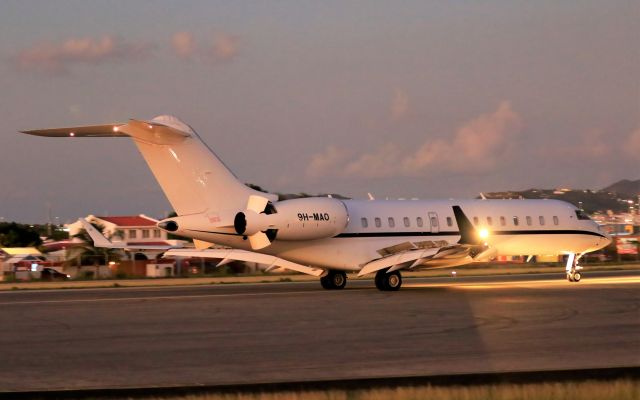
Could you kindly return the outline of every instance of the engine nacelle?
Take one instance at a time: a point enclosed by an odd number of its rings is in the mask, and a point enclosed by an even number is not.
[[[346,207],[340,200],[329,198],[304,198],[288,200],[273,203],[273,207],[268,211],[272,213],[257,213],[251,210],[247,210],[237,213],[234,220],[234,226],[238,234],[250,236],[260,232],[277,231],[276,237],[280,240],[307,240],[327,238],[335,236],[343,232],[347,225],[349,219]]]

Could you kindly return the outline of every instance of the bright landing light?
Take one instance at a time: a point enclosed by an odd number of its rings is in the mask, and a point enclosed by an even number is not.
[[[480,238],[485,239],[489,236],[489,231],[486,229],[481,229],[479,232],[479,234]]]

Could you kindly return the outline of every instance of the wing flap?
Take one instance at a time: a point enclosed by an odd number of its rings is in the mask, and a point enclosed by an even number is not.
[[[363,266],[357,276],[362,276],[370,273],[379,271],[379,270],[392,267],[403,264],[410,265],[417,260],[433,256],[437,253],[439,249],[436,248],[432,249],[425,249],[413,250],[391,255],[371,261]]]

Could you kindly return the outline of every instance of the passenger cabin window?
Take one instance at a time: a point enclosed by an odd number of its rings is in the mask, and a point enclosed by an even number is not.
[[[492,217],[488,217],[486,218],[487,222],[487,225],[492,226]]]
[[[504,216],[501,216],[500,219],[500,224],[501,226],[505,226],[506,224],[506,220]]]
[[[361,224],[363,228],[367,228],[368,226],[368,222],[367,218],[363,218],[365,217],[361,218]]]
[[[479,224],[479,220],[478,217],[473,217],[473,221],[474,225],[478,225]]]
[[[388,220],[388,224],[390,228],[396,227],[395,226],[395,221],[393,217],[389,217]]]
[[[423,227],[423,221],[422,217],[417,217],[416,222],[418,227]]]
[[[526,222],[528,226],[531,226],[532,224],[532,218],[530,216],[526,216]]]
[[[516,216],[513,217],[513,222],[514,226],[518,226],[519,224],[519,218]]]
[[[539,224],[542,226],[546,225],[545,224],[545,220],[544,216],[539,216]]]
[[[452,225],[452,218],[450,217],[446,217],[447,226],[451,227]]]
[[[374,221],[375,222],[375,226],[379,228],[381,227],[381,219],[378,217],[376,217]]]
[[[437,228],[438,226],[438,222],[437,217],[433,216],[429,218],[431,219],[430,220],[432,228]]]
[[[553,219],[554,225],[559,225],[559,218],[557,216],[553,216]]]
[[[590,217],[582,210],[575,210],[576,215],[579,221],[580,220],[590,220]]]
[[[408,217],[404,217],[403,220],[405,228],[406,227],[410,227],[410,219]]]

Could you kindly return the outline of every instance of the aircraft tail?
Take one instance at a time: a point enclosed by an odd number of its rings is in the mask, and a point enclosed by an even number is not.
[[[276,196],[256,191],[241,183],[218,157],[213,153],[192,128],[175,117],[163,115],[149,121],[131,120],[127,123],[25,131],[23,133],[48,137],[131,137],[135,143],[174,209],[180,215],[186,215],[212,211],[244,209],[251,195],[257,195],[273,201],[277,200]]]

